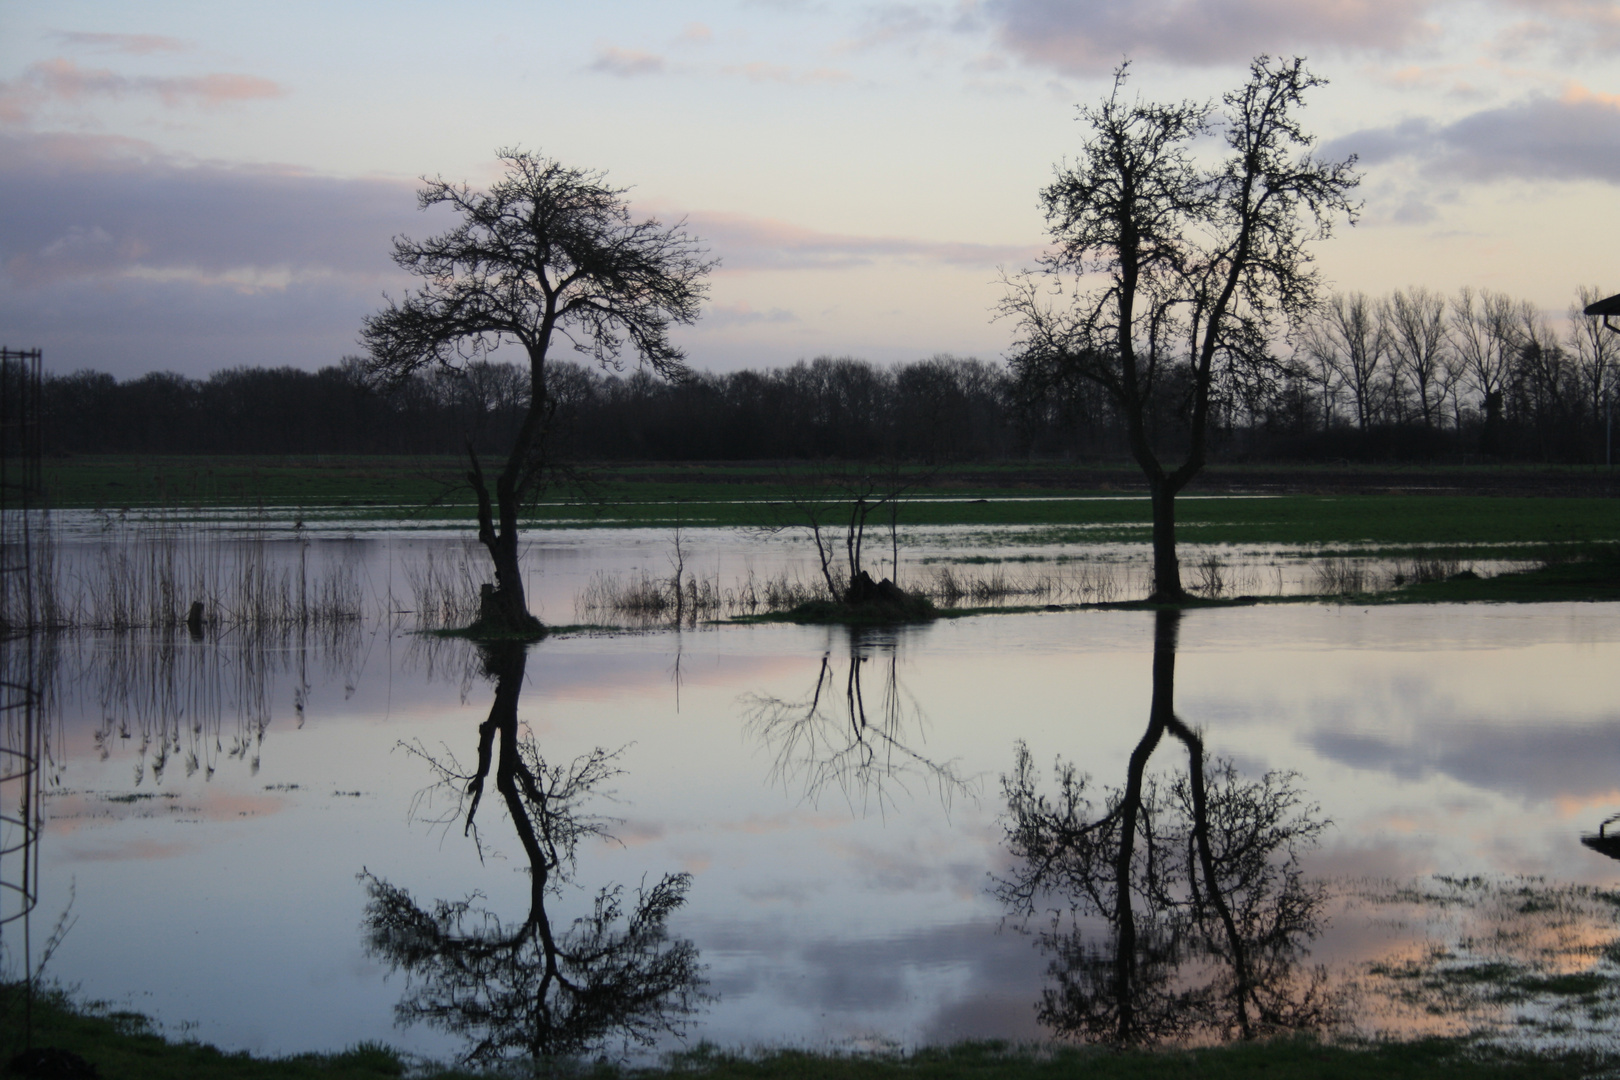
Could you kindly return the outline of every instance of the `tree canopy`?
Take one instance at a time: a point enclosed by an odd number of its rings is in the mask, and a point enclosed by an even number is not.
[[[455,367],[480,359],[506,341],[523,347],[530,371],[528,407],[497,481],[493,506],[476,453],[468,477],[479,502],[479,536],[494,560],[495,585],[487,590],[480,623],[501,631],[539,629],[527,611],[517,557],[517,506],[542,480],[547,419],[545,363],[555,334],[602,365],[620,367],[626,346],[638,361],[664,377],[686,377],[685,355],[668,337],[672,325],[695,322],[706,293],[705,276],[715,264],[679,222],[672,226],[631,216],[625,188],[611,186],[602,172],[576,169],[528,151],[498,150],[507,174],[485,193],[440,179],[425,180],[417,200],[423,210],[443,204],[461,215],[458,226],[424,241],[396,237],[394,261],[423,280],[423,285],[364,321],[361,338],[368,351],[367,371],[376,377],[395,381],[432,365]]]
[[[1353,216],[1354,159],[1326,163],[1311,153],[1314,140],[1295,119],[1306,92],[1322,83],[1299,58],[1278,61],[1262,55],[1251,63],[1248,81],[1213,104],[1185,100],[1168,104],[1123,97],[1129,67],[1118,69],[1110,96],[1078,114],[1090,131],[1076,162],[1063,165],[1041,196],[1054,246],[1037,271],[1012,278],[1000,310],[1019,324],[1012,362],[1024,382],[1041,389],[1079,378],[1100,385],[1120,408],[1132,454],[1147,477],[1154,501],[1155,597],[1182,598],[1174,544],[1174,496],[1204,465],[1212,392],[1218,381],[1237,396],[1260,394],[1285,372],[1271,354],[1280,323],[1311,308],[1319,285],[1306,245],[1329,234],[1338,216]],[[1167,468],[1153,426],[1167,405],[1187,415],[1181,464]],[[1219,132],[1228,150],[1207,166],[1196,155],[1200,138]],[[1168,388],[1181,400],[1162,400]]]

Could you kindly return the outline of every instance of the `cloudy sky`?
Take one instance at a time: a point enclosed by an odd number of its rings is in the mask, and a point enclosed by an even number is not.
[[[247,363],[320,367],[353,352],[360,318],[408,285],[388,260],[391,235],[432,233],[445,223],[415,210],[414,187],[424,173],[482,185],[498,174],[494,149],[514,145],[608,172],[647,214],[685,219],[722,262],[703,321],[681,335],[695,366],[715,370],[778,365],[826,353],[898,361],[944,352],[999,358],[1011,328],[991,320],[999,269],[1024,265],[1045,239],[1035,194],[1081,137],[1074,109],[1106,92],[1111,68],[1130,56],[1135,90],[1150,97],[1211,97],[1240,82],[1254,53],[1302,55],[1332,84],[1316,92],[1304,116],[1329,155],[1361,155],[1363,221],[1318,248],[1319,263],[1337,289],[1379,292],[1407,284],[1503,289],[1561,315],[1580,283],[1620,289],[1620,3],[1603,0],[957,0],[934,4],[789,0],[418,3],[217,3],[0,0],[0,336],[8,346],[41,346],[52,371],[93,367],[125,377],[160,368],[194,374]]]

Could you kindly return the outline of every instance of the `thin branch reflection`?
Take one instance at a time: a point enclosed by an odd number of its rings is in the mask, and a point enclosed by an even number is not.
[[[978,783],[962,774],[957,762],[935,760],[918,747],[926,741],[928,720],[899,678],[899,652],[894,635],[849,630],[847,640],[847,658],[836,657],[833,641],[823,651],[811,689],[801,698],[792,700],[758,694],[745,695],[746,730],[772,753],[772,778],[788,789],[802,788],[805,799],[815,804],[829,789],[839,791],[853,810],[885,809],[899,793],[912,794],[912,784],[934,791],[948,809],[956,797],[978,798]]]

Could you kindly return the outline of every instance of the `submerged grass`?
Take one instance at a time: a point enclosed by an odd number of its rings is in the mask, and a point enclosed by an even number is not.
[[[787,1050],[730,1054],[705,1045],[670,1057],[659,1067],[630,1067],[605,1062],[544,1062],[522,1074],[649,1080],[680,1077],[705,1077],[723,1080],[1065,1080],[1078,1076],[1103,1080],[1175,1080],[1255,1076],[1333,1080],[1490,1077],[1506,1079],[1613,1075],[1620,1057],[1595,1051],[1540,1053],[1487,1046],[1460,1039],[1335,1044],[1298,1038],[1188,1050],[1112,1050],[980,1042],[899,1053],[862,1054]],[[262,1057],[227,1052],[193,1041],[166,1039],[145,1016],[107,1006],[78,1004],[59,991],[40,994],[33,1005],[33,1045],[71,1051],[96,1068],[100,1076],[131,1080],[364,1080],[409,1076],[430,1080],[460,1080],[484,1074],[416,1061],[384,1045],[364,1042],[340,1053]],[[0,1016],[8,1021],[0,1049],[0,1071],[20,1048],[20,988],[12,983],[0,988]]]

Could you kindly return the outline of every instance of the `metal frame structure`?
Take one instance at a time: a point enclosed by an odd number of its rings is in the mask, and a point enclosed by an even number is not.
[[[42,769],[45,755],[45,727],[36,660],[34,579],[38,518],[43,509],[41,395],[41,351],[0,348],[0,943],[7,929],[21,932],[21,949],[13,948],[12,959],[21,959],[21,977],[25,985],[23,1039],[31,1040],[34,963],[31,918],[39,899],[39,842],[43,825]]]

